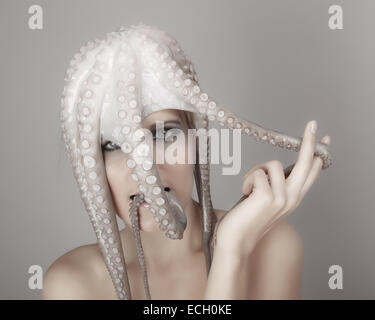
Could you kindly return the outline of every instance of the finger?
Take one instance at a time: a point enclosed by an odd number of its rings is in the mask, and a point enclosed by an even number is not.
[[[259,169],[263,169],[262,164],[252,167],[245,175],[244,174],[242,188],[242,192],[244,195],[248,195],[251,191],[252,187],[252,185],[250,182],[250,181],[254,181],[250,179],[250,175],[252,175],[255,171]]]
[[[322,169],[323,162],[321,158],[317,156],[315,156],[313,162],[312,168],[306,181],[301,191],[301,198],[303,198],[312,185],[319,175]],[[326,136],[322,138],[320,142],[325,144],[328,145],[330,144],[330,136]]]
[[[330,136],[326,135],[328,136],[324,136],[321,140],[320,142],[325,144],[328,145],[331,143],[331,140]]]
[[[266,173],[268,176],[271,187],[274,197],[277,201],[281,201],[284,202],[286,198],[285,176],[283,167],[280,161],[273,161],[268,162],[264,165],[265,167]]]
[[[250,175],[251,175],[257,170],[261,169],[267,172],[266,164],[264,162],[253,167],[247,172],[243,178],[242,193],[245,194],[249,194],[251,191],[253,184],[248,181],[252,181],[254,180],[249,180]],[[270,183],[269,177],[270,176],[266,175],[267,177],[268,183]],[[245,182],[246,180],[246,184]],[[244,188],[245,186],[245,190]]]
[[[262,167],[263,165],[264,164],[260,164],[258,165],[257,165],[251,168],[245,175],[243,179],[245,180],[247,177],[255,171]]]
[[[314,156],[315,142],[315,135],[317,124],[315,120],[308,122],[305,128],[304,136],[302,141],[298,159],[294,167],[287,180],[287,184],[292,184],[294,192],[300,192],[307,178],[312,166]],[[315,126],[315,132],[313,131]]]
[[[248,195],[254,190],[262,190],[262,191],[271,193],[272,191],[270,186],[268,182],[267,176],[264,170],[262,169],[257,169],[247,176],[243,183],[242,188],[242,192],[244,195]]]

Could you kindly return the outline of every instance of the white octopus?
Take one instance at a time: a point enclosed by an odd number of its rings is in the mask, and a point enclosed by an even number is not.
[[[159,228],[171,239],[182,239],[186,224],[186,215],[178,200],[171,194],[163,190],[156,193],[152,191],[162,185],[157,169],[144,146],[140,153],[138,149],[142,139],[142,120],[151,113],[165,109],[176,109],[188,111],[191,127],[207,129],[209,121],[216,121],[222,126],[233,129],[240,129],[243,134],[270,145],[296,151],[300,149],[302,138],[289,136],[280,132],[264,128],[256,123],[242,119],[222,106],[205,92],[200,86],[192,63],[173,37],[160,29],[142,24],[110,32],[104,40],[89,41],[74,57],[67,72],[66,81],[62,96],[61,126],[67,150],[81,194],[82,199],[96,234],[99,245],[119,299],[132,299],[117,222],[115,209],[106,177],[100,139],[111,137],[121,146],[121,150],[128,154],[127,166],[132,170],[132,177],[140,182],[139,188],[140,192],[131,205],[130,213],[134,230],[147,298],[151,298],[148,288],[146,268],[140,241],[136,211],[144,198],[150,205],[150,209]],[[209,182],[209,164],[196,163],[195,168],[195,176],[199,201],[201,205],[203,230],[202,240],[208,274],[210,267],[215,243],[214,230],[217,221],[213,213]],[[326,144],[316,143],[315,154],[323,159],[323,169],[327,168],[333,163]],[[293,165],[284,170],[287,177],[294,165]],[[208,143],[206,153],[210,152]],[[161,221],[168,221],[167,225]]]

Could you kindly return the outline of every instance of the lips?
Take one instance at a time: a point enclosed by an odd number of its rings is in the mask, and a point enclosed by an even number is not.
[[[144,201],[141,205],[141,207],[149,208],[150,206],[150,204]]]

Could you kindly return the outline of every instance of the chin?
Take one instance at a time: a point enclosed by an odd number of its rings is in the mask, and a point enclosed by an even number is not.
[[[148,209],[144,208],[141,207],[139,211],[139,220],[140,230],[146,232],[154,232],[158,230],[158,225],[153,219],[153,215]]]
[[[148,223],[148,222],[144,224],[141,223],[140,228],[141,231],[146,232],[156,232],[158,229],[157,224],[154,222]]]

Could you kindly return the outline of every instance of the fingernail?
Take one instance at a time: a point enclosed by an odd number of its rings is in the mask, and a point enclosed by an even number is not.
[[[314,119],[310,124],[310,131],[314,134],[316,133],[317,129],[317,123]]]
[[[329,144],[330,144],[331,140],[330,136],[326,136],[324,139],[324,143]]]

